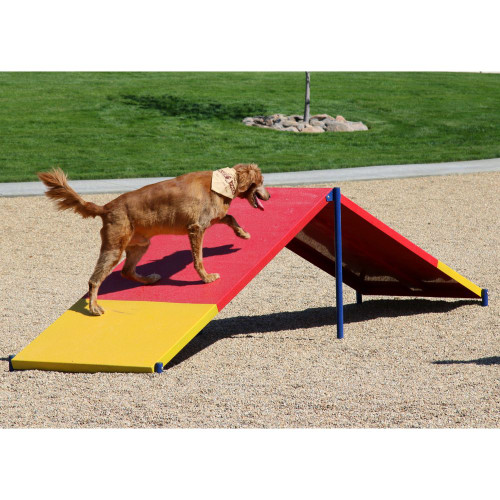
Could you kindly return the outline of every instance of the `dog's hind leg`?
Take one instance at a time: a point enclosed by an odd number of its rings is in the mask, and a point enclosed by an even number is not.
[[[220,278],[220,275],[216,273],[208,274],[204,268],[202,252],[203,248],[203,238],[205,230],[198,224],[193,224],[188,227],[189,240],[191,244],[194,266],[202,280],[206,283],[212,282]]]
[[[101,230],[102,245],[100,254],[93,273],[89,280],[89,310],[92,315],[98,316],[103,314],[104,310],[97,302],[97,298],[99,287],[115,266],[117,265],[126,246],[130,240],[130,232],[123,233],[119,233],[106,225]],[[117,232],[116,236],[112,233]]]
[[[119,248],[117,249],[109,249],[103,250],[102,249],[93,273],[89,280],[89,310],[92,315],[100,315],[104,313],[103,309],[97,302],[97,297],[99,288],[103,281],[110,273],[114,266],[118,263],[123,252],[123,250]]]
[[[146,276],[139,275],[136,271],[136,266],[149,247],[150,241],[144,238],[142,243],[134,244],[130,244],[126,248],[126,258],[124,266],[121,273],[123,277],[144,284],[153,284],[162,278],[159,274],[153,274]]]
[[[236,220],[232,215],[226,214],[225,216],[220,219],[217,223],[225,224],[232,228],[237,237],[248,239],[250,238],[250,234],[246,232],[243,228],[241,228]]]

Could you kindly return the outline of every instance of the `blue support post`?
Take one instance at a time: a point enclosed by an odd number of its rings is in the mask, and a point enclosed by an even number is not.
[[[340,188],[336,187],[333,190],[335,221],[335,257],[336,279],[336,298],[337,320],[337,338],[341,340],[344,336],[343,329],[343,290],[342,285],[343,281],[342,268],[342,242],[341,219],[341,197]]]
[[[163,371],[163,363],[159,362],[157,363],[156,363],[154,367],[154,371],[157,373],[162,373]]]
[[[358,304],[362,304],[362,297],[363,297],[361,293],[360,292],[356,290],[356,303]]]
[[[16,356],[14,355],[10,355],[8,356],[9,368],[9,372],[13,372],[14,370],[12,362],[12,359]]]
[[[482,289],[482,300],[481,304],[483,307],[488,306],[488,289]]]

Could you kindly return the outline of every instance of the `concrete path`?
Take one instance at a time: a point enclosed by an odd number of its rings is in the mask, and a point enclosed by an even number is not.
[[[343,181],[385,179],[396,178],[429,176],[436,175],[463,174],[481,172],[493,172],[500,171],[500,158],[491,159],[443,163],[396,165],[348,168],[265,174],[265,182],[267,186],[280,185],[287,186],[321,183],[334,183]],[[130,191],[157,182],[168,179],[170,177],[159,177],[157,178],[143,178],[92,180],[80,180],[70,181],[71,186],[80,194],[110,193],[120,193]],[[25,196],[42,195],[46,189],[41,182],[24,182],[22,183],[0,183],[0,196]]]

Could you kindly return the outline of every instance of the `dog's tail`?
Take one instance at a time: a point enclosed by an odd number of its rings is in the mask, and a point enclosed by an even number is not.
[[[97,205],[91,202],[86,202],[68,185],[65,173],[59,168],[55,168],[49,172],[42,172],[36,173],[40,179],[49,189],[44,193],[56,202],[59,210],[72,210],[85,218],[99,216],[101,216],[107,213],[106,209],[102,206]]]

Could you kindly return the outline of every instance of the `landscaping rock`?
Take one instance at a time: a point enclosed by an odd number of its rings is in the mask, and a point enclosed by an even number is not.
[[[302,132],[307,133],[321,133],[325,131],[321,126],[313,126],[307,123],[302,131]]]
[[[297,132],[313,133],[332,132],[342,132],[365,131],[369,129],[361,122],[349,122],[343,117],[339,115],[335,118],[327,114],[317,114],[310,118],[309,123],[305,123],[301,115],[285,115],[278,113],[267,116],[245,117],[242,121],[245,125],[278,130]]]
[[[323,127],[323,122],[317,119],[315,119],[311,118],[309,122],[310,125],[314,126]]]
[[[336,121],[332,121],[326,124],[326,131],[337,132],[343,132],[350,131],[349,125],[346,123]]]
[[[314,115],[310,118],[311,122],[313,119],[318,120],[330,119],[334,120],[332,119],[334,118],[327,114],[316,114],[318,115]]]
[[[349,122],[349,124],[352,132],[353,131],[364,131],[368,130],[368,127],[364,124],[361,122]]]

